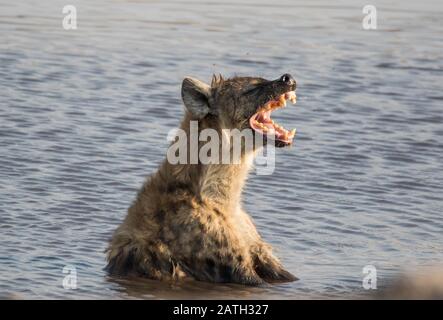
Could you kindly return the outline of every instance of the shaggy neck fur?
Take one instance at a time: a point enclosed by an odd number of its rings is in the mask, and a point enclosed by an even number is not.
[[[205,199],[217,204],[230,212],[235,211],[239,207],[241,200],[241,193],[250,167],[251,167],[254,155],[252,151],[246,154],[243,151],[240,164],[178,164],[172,165],[166,159],[156,176],[160,177],[167,191],[182,186],[187,186],[198,199]],[[199,122],[199,132],[206,128],[217,129],[220,139],[220,156],[221,154],[222,125],[218,119],[207,117]],[[180,128],[186,132],[188,137],[190,133],[190,124],[191,116],[187,112]],[[188,142],[188,160],[189,158],[189,140]],[[205,142],[200,142],[199,149]]]

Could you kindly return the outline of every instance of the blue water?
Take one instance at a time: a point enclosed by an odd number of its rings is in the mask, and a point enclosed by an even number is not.
[[[227,2],[191,1],[69,1],[77,7],[78,30],[62,29],[62,1],[41,2],[0,0],[0,296],[16,298],[284,298],[345,297],[368,294],[362,287],[362,268],[367,265],[376,265],[380,288],[403,270],[443,262],[443,50],[441,17],[443,12],[441,1],[406,1],[374,2],[378,10],[378,30],[366,31],[362,27],[364,1],[288,1],[275,4],[262,0]],[[273,246],[285,265],[300,281],[263,288],[193,283],[172,285],[143,279],[111,279],[103,271],[107,241],[124,216],[139,187],[165,157],[167,145],[166,134],[178,125],[183,113],[180,97],[180,83],[187,74],[209,81],[212,74],[261,76],[274,79],[286,72],[293,74],[298,83],[296,107],[275,113],[274,117],[288,128],[297,127],[295,147],[277,151],[276,169],[272,176],[259,176],[252,172],[244,196],[244,205],[253,217],[261,234]],[[78,279],[77,290],[63,289],[64,265],[76,266]]]

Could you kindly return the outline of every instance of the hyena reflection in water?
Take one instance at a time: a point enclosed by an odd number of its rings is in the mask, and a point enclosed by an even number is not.
[[[287,271],[273,254],[270,246],[264,242],[258,233],[250,217],[241,207],[241,194],[254,154],[254,150],[242,154],[240,164],[174,164],[164,161],[158,170],[143,185],[123,222],[116,230],[107,250],[108,269],[111,274],[125,275],[134,274],[160,280],[171,280],[185,278],[214,282],[230,282],[248,285],[260,285],[269,282],[293,281],[298,279]],[[272,81],[254,77],[237,77],[225,80],[221,77],[213,77],[211,86],[193,78],[184,78],[182,85],[182,97],[186,109],[181,129],[189,133],[190,120],[198,120],[199,130],[210,128],[217,130],[220,134],[223,129],[253,130],[254,135],[268,135],[267,143],[274,143],[277,148],[291,145],[296,130],[288,131],[273,121],[270,116],[273,110],[285,106],[287,100],[295,101],[296,82],[291,75],[286,74]]]

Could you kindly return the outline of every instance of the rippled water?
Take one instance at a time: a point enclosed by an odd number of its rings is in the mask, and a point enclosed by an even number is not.
[[[129,1],[69,1],[77,7],[78,30],[65,31],[62,27],[62,1],[33,2],[0,0],[0,296],[32,298],[288,298],[355,296],[362,293],[362,267],[371,264],[377,266],[379,287],[404,268],[434,264],[443,261],[443,92],[442,4],[438,1],[394,1],[378,5],[378,31],[365,31],[361,27],[363,1],[292,1],[277,5],[262,0],[233,2]],[[277,151],[277,168],[272,176],[257,176],[253,171],[244,196],[245,204],[265,239],[273,245],[287,267],[302,280],[297,282],[262,288],[194,283],[173,286],[144,279],[109,279],[104,272],[106,244],[146,176],[153,172],[165,155],[168,131],[177,126],[183,112],[179,94],[181,81],[186,74],[209,80],[213,72],[227,75],[254,75],[275,78],[286,72],[292,73],[298,81],[298,106],[275,115],[286,127],[299,129],[295,147]],[[77,268],[78,290],[64,290],[62,267],[70,264]]]

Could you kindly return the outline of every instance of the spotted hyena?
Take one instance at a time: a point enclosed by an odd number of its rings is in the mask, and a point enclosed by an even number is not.
[[[125,219],[115,232],[107,250],[108,268],[110,273],[122,275],[133,274],[161,280],[185,278],[214,282],[230,282],[248,285],[260,285],[267,282],[292,281],[298,279],[285,269],[259,235],[249,215],[242,209],[240,197],[254,154],[253,150],[242,154],[240,164],[172,164],[166,159],[157,171],[142,186]],[[295,101],[296,82],[291,75],[286,74],[275,80],[268,80],[256,77],[237,77],[225,80],[220,76],[214,76],[210,85],[193,78],[184,78],[182,85],[182,98],[186,109],[180,128],[189,133],[190,120],[198,121],[198,129],[213,128],[221,134],[222,129],[251,129],[254,135],[268,136],[267,143],[271,141],[278,147],[291,145],[296,130],[289,131],[275,123],[270,117],[272,110],[285,106],[287,100]]]

